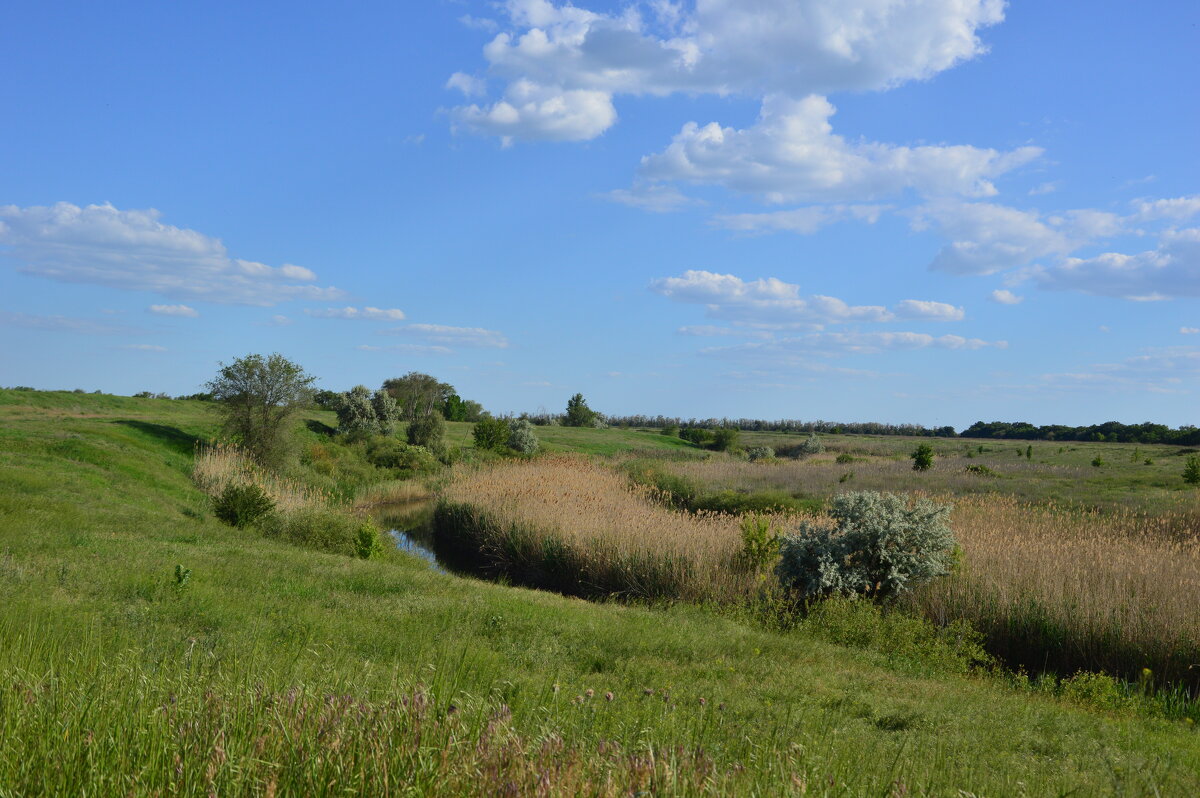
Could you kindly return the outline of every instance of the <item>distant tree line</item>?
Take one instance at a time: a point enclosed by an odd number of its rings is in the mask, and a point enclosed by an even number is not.
[[[713,430],[730,428],[745,431],[757,431],[791,433],[855,434],[874,435],[893,435],[927,437],[957,437],[957,432],[950,426],[931,428],[916,424],[889,424],[874,422],[849,422],[809,421],[791,419],[769,420],[741,418],[737,419],[726,418],[688,419],[677,417],[638,415],[608,416],[606,420],[610,426],[629,427],[699,429]]]
[[[961,437],[978,438],[1067,441],[1157,443],[1190,446],[1200,444],[1200,427],[1185,425],[1175,429],[1165,425],[1148,422],[1131,425],[1113,421],[1095,425],[1085,426],[1047,425],[1037,426],[1024,422],[977,422],[963,431]]]

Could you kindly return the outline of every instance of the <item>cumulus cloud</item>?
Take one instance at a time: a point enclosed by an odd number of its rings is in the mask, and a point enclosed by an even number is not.
[[[422,323],[381,330],[381,334],[412,336],[431,344],[477,348],[508,348],[509,342],[501,332],[475,327],[460,327]]]
[[[147,331],[134,327],[102,323],[87,319],[57,315],[38,315],[15,312],[0,311],[0,325],[47,332],[63,332],[87,335],[131,335],[142,334]]]
[[[631,6],[614,15],[542,0],[509,0],[503,5],[512,29],[498,33],[482,50],[492,74],[511,83],[533,82],[564,97],[572,91],[595,92],[610,109],[613,94],[664,95],[676,92],[753,95],[783,93],[795,97],[817,92],[889,88],[909,80],[926,78],[985,51],[976,32],[1003,19],[1003,0],[910,0],[900,13],[893,5],[872,0],[699,0],[692,2],[652,2],[646,15]],[[616,113],[593,117],[594,124],[577,131],[593,138],[616,121]],[[545,138],[537,125],[513,128],[500,135]],[[485,126],[473,126],[482,132],[500,132]]]
[[[311,317],[333,319],[359,320],[400,321],[406,318],[405,313],[398,309],[383,309],[369,306],[361,308],[349,306],[339,308],[313,309],[305,309],[305,314]]]
[[[1024,301],[1022,297],[1006,289],[998,289],[991,292],[990,299],[997,303],[1007,305],[1015,305]]]
[[[467,97],[471,97],[482,96],[486,94],[486,82],[479,78],[460,72],[455,72],[447,81],[445,87],[448,89],[455,89],[459,91]]]
[[[772,202],[867,200],[913,190],[925,195],[991,196],[997,192],[991,180],[1041,155],[1039,147],[1024,147],[1008,152],[964,146],[899,146],[875,142],[851,142],[833,133],[829,120],[835,110],[826,98],[814,95],[796,100],[776,94],[765,98],[757,124],[747,129],[724,128],[714,122],[703,126],[689,121],[663,152],[643,157],[638,176],[647,181],[672,181],[718,185]]]
[[[1163,234],[1156,249],[1131,255],[1111,252],[1085,259],[1068,258],[1059,264],[1039,269],[1033,275],[1042,288],[1053,290],[1071,290],[1096,295],[1143,301],[1200,296],[1200,227],[1176,231],[1168,231]]]
[[[158,315],[193,318],[199,317],[199,312],[189,306],[181,304],[175,305],[170,305],[157,304],[149,306],[149,312]]]
[[[486,106],[474,104],[453,109],[451,116],[456,129],[499,136],[507,147],[515,140],[580,141],[595,138],[615,122],[616,112],[609,94],[599,91],[580,89],[565,90],[541,85],[527,80],[519,80],[509,85],[502,100]]]
[[[877,205],[851,205],[839,204],[822,206],[816,205],[790,210],[765,213],[748,213],[717,215],[709,222],[714,226],[736,231],[754,234],[770,232],[787,231],[805,235],[814,233],[827,226],[842,221],[855,220],[873,224],[889,206]]]
[[[63,201],[51,207],[0,206],[0,244],[10,248],[5,254],[20,262],[22,271],[64,282],[98,284],[121,289],[153,292],[169,298],[264,306],[295,299],[326,301],[339,299],[344,293],[336,288],[301,284],[315,280],[312,270],[289,264],[277,268],[253,261],[231,258],[220,240],[198,232],[161,223],[158,210],[120,210],[108,204],[80,207]]]
[[[891,309],[881,306],[853,306],[838,298],[820,295],[801,296],[799,286],[773,278],[745,281],[733,274],[722,274],[700,270],[688,270],[680,276],[656,279],[650,285],[651,291],[680,302],[705,305],[708,317],[754,327],[783,329],[792,328],[818,329],[827,324],[858,322],[886,322],[898,319],[940,321],[955,321],[963,318],[963,311],[945,303],[906,299]]]
[[[1196,215],[1200,214],[1200,194],[1182,197],[1150,200],[1142,198],[1134,201],[1134,211],[1132,218],[1137,221],[1148,221],[1164,219],[1174,221],[1185,221]]]
[[[1064,255],[1079,246],[1081,242],[1042,220],[1036,211],[1024,211],[996,204],[951,202],[926,205],[914,214],[913,227],[920,230],[935,224],[951,242],[940,250],[930,265],[930,269],[955,274],[990,274],[1024,265],[1038,258],[1050,255]]]

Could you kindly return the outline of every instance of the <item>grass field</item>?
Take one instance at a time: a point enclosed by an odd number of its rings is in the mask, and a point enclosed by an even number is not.
[[[310,551],[219,524],[190,476],[195,441],[212,435],[215,422],[201,403],[0,391],[0,795],[319,795],[377,793],[447,795],[964,795],[1194,795],[1200,792],[1200,735],[1191,724],[1158,718],[1121,704],[1101,709],[1085,685],[1053,695],[988,676],[952,673],[915,651],[835,645],[806,630],[776,633],[691,605],[654,609],[589,602],[439,573],[417,558],[394,551],[372,561]],[[641,442],[649,433],[589,430],[580,447],[607,447],[605,435]]]

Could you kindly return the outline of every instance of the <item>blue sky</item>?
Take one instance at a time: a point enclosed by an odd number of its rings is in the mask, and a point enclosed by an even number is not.
[[[1200,372],[1200,117],[1196,100],[1200,7],[1184,2],[996,2],[992,0],[700,0],[639,2],[445,1],[421,3],[10,3],[0,13],[0,366],[0,384],[113,391],[195,392],[223,361],[250,352],[281,351],[337,390],[417,370],[434,374],[496,412],[562,408],[576,390],[601,412],[966,424],[981,418],[1081,424],[1111,420],[1195,424]]]

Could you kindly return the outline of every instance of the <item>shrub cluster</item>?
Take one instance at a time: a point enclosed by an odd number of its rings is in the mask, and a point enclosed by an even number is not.
[[[224,490],[213,499],[213,510],[217,518],[226,524],[240,528],[247,527],[275,510],[275,503],[262,487],[255,483],[239,484],[231,482],[225,486]]]
[[[750,461],[771,460],[775,459],[775,450],[767,446],[759,446],[757,447],[752,447],[747,450],[747,456]]]
[[[324,403],[337,414],[339,432],[355,437],[363,437],[375,435],[393,435],[399,414],[399,410],[396,402],[386,391],[378,390],[373,393],[363,385],[359,385],[346,392],[323,396]]]
[[[835,523],[832,528],[802,521],[795,533],[785,536],[780,545],[781,559],[777,570],[782,586],[806,600],[836,595],[861,595],[885,600],[909,590],[916,584],[950,572],[956,542],[947,522],[951,507],[920,498],[910,506],[902,496],[869,492],[841,494],[832,500],[829,514]]]

